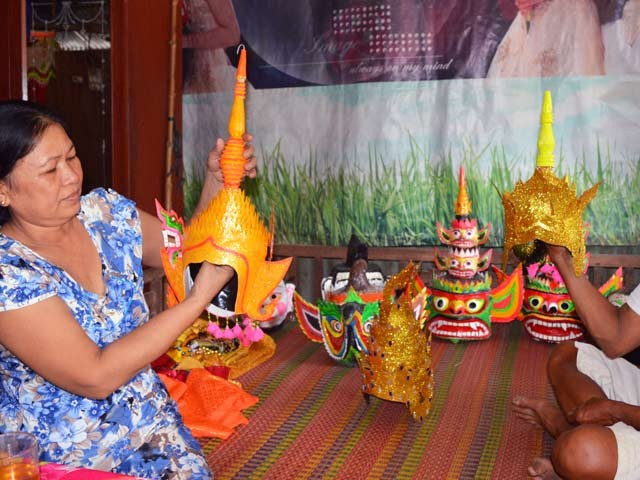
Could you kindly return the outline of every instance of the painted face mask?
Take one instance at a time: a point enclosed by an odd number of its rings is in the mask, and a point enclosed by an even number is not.
[[[379,314],[379,302],[386,279],[379,267],[369,264],[367,248],[354,234],[349,243],[346,262],[335,266],[329,275],[321,280],[322,299],[315,305],[306,301],[299,293],[294,293],[294,311],[302,330],[311,341],[323,344],[330,357],[342,364],[353,366],[361,352],[367,350],[371,323]]]
[[[273,329],[283,324],[293,310],[293,298],[295,290],[295,284],[283,281],[279,283],[275,290],[267,300],[267,302],[275,304],[275,308],[272,316],[265,320],[259,322],[260,327],[264,329]]]
[[[525,330],[533,339],[553,343],[559,343],[564,341],[581,339],[585,335],[585,330],[562,278],[557,269],[545,253],[541,260],[528,264],[525,268],[525,295],[522,307],[522,319]],[[618,268],[616,272],[599,289],[601,294],[607,297],[621,288],[623,279],[622,268]]]
[[[485,244],[488,238],[490,224],[480,230],[476,219],[470,217],[471,211],[471,202],[468,197],[464,170],[461,166],[460,171],[458,196],[455,205],[455,216],[450,229],[446,229],[437,221],[436,226],[439,238],[447,248],[446,254],[435,249],[435,269],[432,284],[427,327],[434,336],[454,341],[465,340],[482,340],[490,337],[492,322],[509,322],[517,317],[522,301],[522,276],[520,266],[509,277],[494,267],[493,268],[502,280],[498,287],[492,289],[492,278],[488,270],[491,259],[492,249],[480,255],[479,246]]]
[[[229,137],[221,157],[220,164],[224,182],[223,188],[204,210],[192,219],[187,227],[174,211],[168,212],[157,203],[158,216],[163,224],[165,247],[161,252],[164,270],[169,286],[167,301],[169,307],[185,299],[190,290],[197,272],[203,262],[234,267],[235,276],[210,303],[206,310],[215,317],[228,318],[245,315],[256,322],[273,318],[277,303],[272,301],[272,295],[285,276],[291,262],[291,258],[275,261],[266,258],[272,253],[273,233],[264,226],[254,206],[240,187],[243,177],[245,160],[243,156],[245,125],[244,101],[246,94],[246,52],[243,48],[240,55],[234,99],[229,122]]]
[[[498,286],[491,289],[492,279],[488,274],[477,280],[465,281],[450,278],[445,275],[435,273],[432,285],[429,312],[428,329],[435,336],[455,342],[462,340],[481,340],[490,338],[492,323],[504,323],[512,321],[518,316],[523,298],[523,290],[522,269],[520,265],[508,276],[495,266],[491,266],[499,282]]]
[[[380,309],[380,316],[372,323],[369,349],[360,356],[359,366],[362,376],[362,390],[365,396],[373,395],[384,400],[404,403],[415,420],[422,421],[429,413],[434,393],[434,379],[430,343],[425,327],[425,309],[416,308],[416,299],[425,298],[426,290],[419,277],[419,267],[411,263],[399,273],[389,279],[384,288]]]

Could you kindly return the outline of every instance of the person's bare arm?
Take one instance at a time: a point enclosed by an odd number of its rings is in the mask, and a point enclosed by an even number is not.
[[[613,305],[593,286],[585,275],[577,277],[574,272],[573,259],[566,248],[552,245],[547,245],[550,257],[560,272],[580,318],[587,330],[604,353],[611,358],[616,358],[629,352],[640,345],[640,316],[630,309],[626,304],[619,308]]]
[[[240,41],[240,30],[234,8],[230,0],[207,0],[207,4],[217,26],[210,30],[199,32],[188,33],[183,35],[183,48],[199,48],[206,49],[225,48],[237,45]]]
[[[162,268],[161,251],[164,246],[164,242],[162,232],[162,224],[158,218],[139,209],[138,212],[141,223],[142,237],[143,241],[142,246],[143,250],[142,257],[142,261],[143,265],[150,267]]]
[[[101,349],[88,337],[71,314],[65,303],[58,297],[53,297],[23,308],[0,313],[0,342],[17,357],[36,372],[55,385],[76,394],[92,398],[105,398],[131,378],[141,369],[168,350],[175,340],[202,312],[213,296],[230,280],[233,270],[229,267],[222,267],[204,263],[187,298],[179,304],[157,315],[128,334]]]

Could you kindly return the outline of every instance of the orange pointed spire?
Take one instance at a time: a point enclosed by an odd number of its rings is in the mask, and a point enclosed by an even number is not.
[[[220,162],[225,188],[239,188],[243,177],[245,161],[243,154],[245,144],[243,138],[245,131],[245,108],[246,86],[246,52],[245,48],[241,46],[240,54],[236,76],[236,83],[234,93],[234,100],[230,115],[228,128],[230,137],[227,142],[221,157]]]
[[[471,207],[472,203],[469,198],[466,187],[466,180],[465,175],[464,168],[461,164],[460,168],[459,183],[459,190],[457,200],[455,204],[455,216],[469,216],[471,213]]]

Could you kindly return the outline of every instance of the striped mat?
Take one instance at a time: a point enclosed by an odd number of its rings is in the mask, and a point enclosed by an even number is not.
[[[295,322],[290,322],[273,334],[277,347],[273,358],[239,378],[244,389],[260,398],[259,404],[245,411],[250,423],[240,427],[228,440],[203,439],[202,444],[216,479],[314,479],[374,480],[379,479],[526,479],[526,466],[534,456],[550,454],[551,439],[539,429],[516,418],[511,407],[511,399],[517,395],[553,398],[546,381],[545,364],[552,345],[531,341],[519,322],[493,325],[493,336],[487,341],[454,344],[448,341],[434,340],[432,346],[436,387],[431,411],[423,423],[415,422],[404,405],[372,397],[367,404],[360,392],[360,376],[358,368],[341,367],[329,358],[322,345],[307,341]]]

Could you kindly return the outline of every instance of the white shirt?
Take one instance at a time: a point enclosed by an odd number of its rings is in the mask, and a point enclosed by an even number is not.
[[[626,303],[636,314],[640,315],[640,283],[631,293],[628,297]]]

